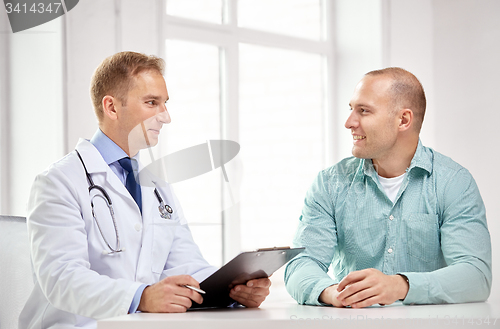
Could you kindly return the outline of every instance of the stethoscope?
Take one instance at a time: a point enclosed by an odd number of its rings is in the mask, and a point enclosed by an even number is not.
[[[121,252],[125,251],[125,248],[121,248],[120,245],[119,233],[118,231],[111,199],[105,189],[98,185],[94,184],[93,180],[87,170],[84,162],[79,152],[75,150],[84,168],[87,178],[89,185],[88,189],[90,194],[93,189],[94,189],[101,193],[97,193],[92,196],[91,201],[92,214],[93,218],[96,223],[100,233],[103,239],[107,246],[111,251],[109,252],[103,250],[103,254],[112,254]],[[94,209],[94,201],[93,201],[96,196],[104,200],[109,210],[112,219],[116,237],[116,248],[111,247],[104,235],[98,220],[97,220]],[[156,187],[154,191],[159,203],[159,208],[160,217],[164,219],[171,219],[172,214],[174,210],[167,204],[165,204],[158,191]]]

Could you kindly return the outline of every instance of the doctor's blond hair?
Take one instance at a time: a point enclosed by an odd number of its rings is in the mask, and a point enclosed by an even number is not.
[[[90,93],[94,109],[99,122],[103,119],[104,114],[102,104],[103,98],[108,95],[112,96],[120,100],[123,105],[126,105],[128,92],[133,87],[134,81],[134,77],[141,72],[147,70],[152,70],[164,75],[165,61],[157,56],[150,56],[135,52],[125,51],[113,55],[105,59],[96,69],[91,80]]]

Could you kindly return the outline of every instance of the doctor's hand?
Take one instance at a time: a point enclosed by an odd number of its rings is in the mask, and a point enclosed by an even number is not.
[[[200,294],[190,289],[183,286],[184,285],[188,285],[199,288],[199,284],[195,279],[188,275],[180,275],[178,276],[170,276],[153,285],[146,287],[142,294],[138,309],[143,312],[162,313],[175,313],[186,312],[187,309],[191,307],[193,301],[200,304],[204,301]]]
[[[271,281],[267,278],[258,279],[250,280],[244,285],[237,285],[230,290],[229,296],[236,301],[245,306],[251,308],[255,308],[260,306],[261,304],[269,294],[269,289],[271,285]]]
[[[399,275],[387,275],[376,269],[370,268],[368,269],[352,272],[345,277],[338,285],[337,289],[339,293],[337,297],[338,301],[344,306],[350,306],[353,308],[360,308],[370,306],[377,303],[381,305],[391,304],[397,300],[406,298],[409,288],[409,284],[403,276]]]

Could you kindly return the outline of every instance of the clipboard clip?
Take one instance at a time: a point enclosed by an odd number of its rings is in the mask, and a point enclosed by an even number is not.
[[[279,247],[265,248],[257,249],[257,252],[266,251],[270,251],[283,250],[287,250],[291,248],[289,246],[285,246],[283,247]]]

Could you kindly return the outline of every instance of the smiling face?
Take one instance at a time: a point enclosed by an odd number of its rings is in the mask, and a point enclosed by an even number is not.
[[[344,126],[350,130],[353,137],[353,146],[352,153],[355,157],[375,160],[384,160],[394,155],[398,134],[399,119],[394,110],[392,104],[389,91],[393,82],[388,76],[365,76],[357,85],[350,103],[351,113]]]
[[[130,156],[134,156],[139,150],[147,147],[154,146],[158,143],[159,134],[163,124],[170,123],[171,120],[165,104],[169,97],[164,78],[159,72],[152,70],[146,70],[137,74],[133,79],[133,86],[129,89],[124,105],[119,102],[115,102],[117,117],[115,129],[118,133],[118,138],[124,146],[120,145]]]

